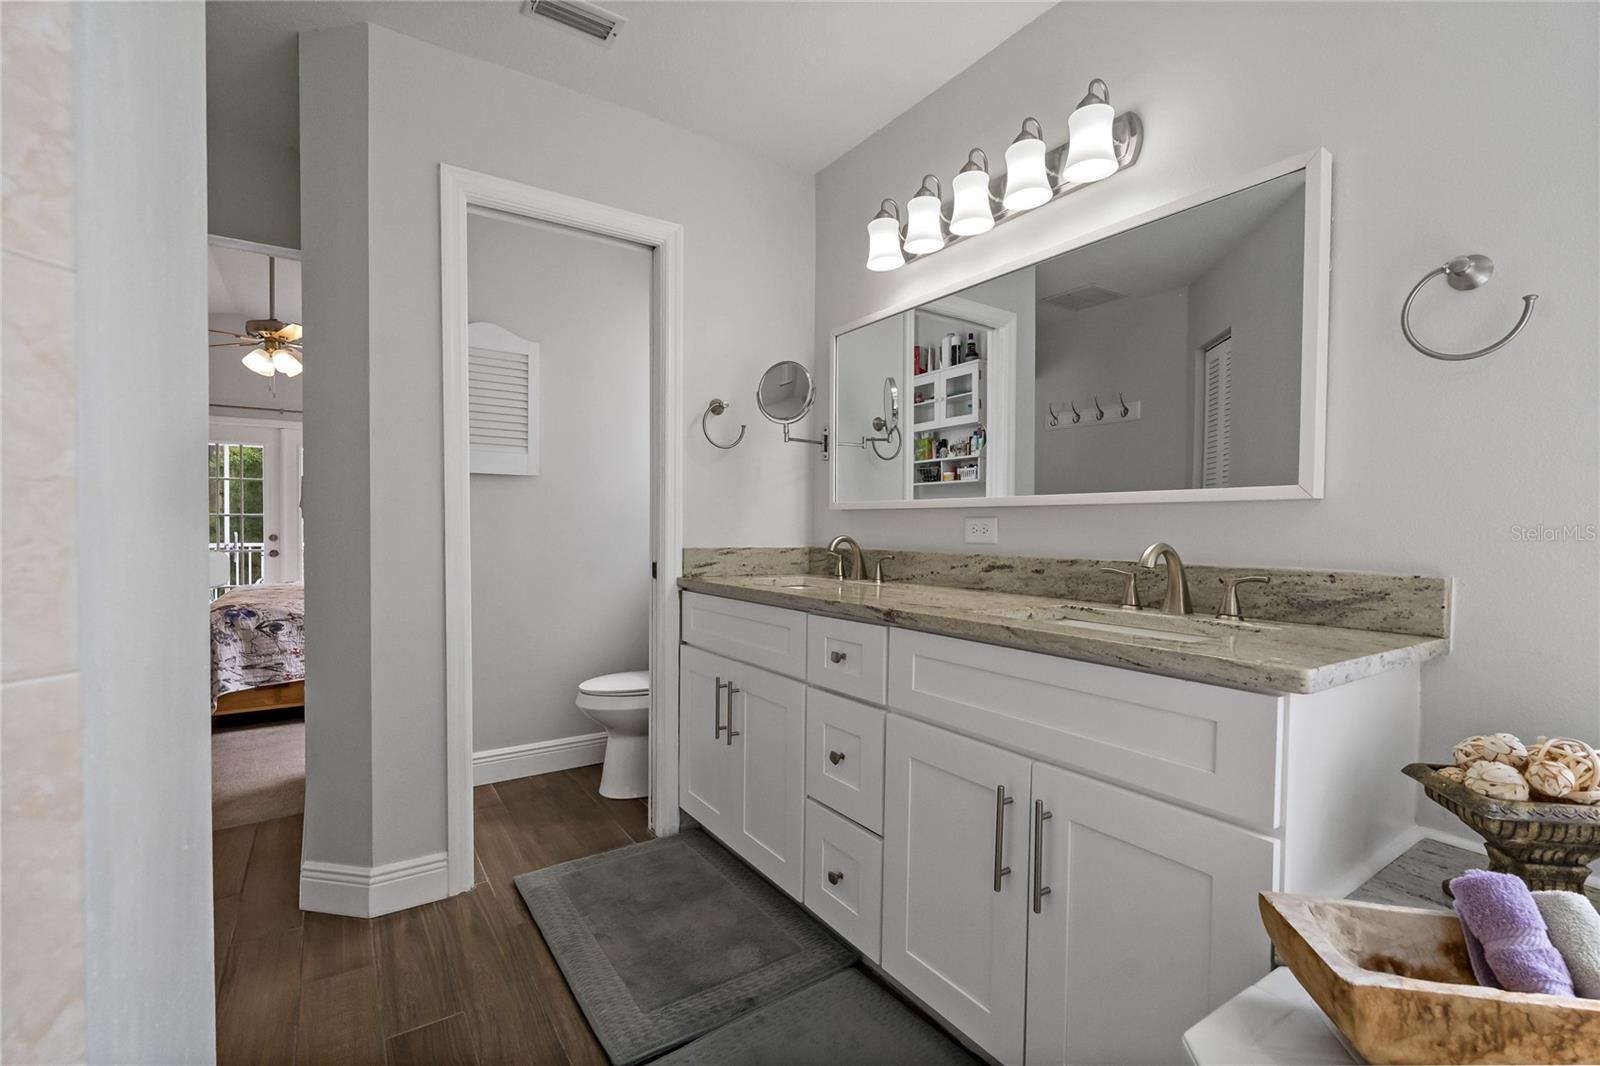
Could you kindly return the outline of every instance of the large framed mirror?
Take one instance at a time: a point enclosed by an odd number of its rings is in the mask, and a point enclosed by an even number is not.
[[[885,383],[893,379],[901,447],[841,447],[834,456],[832,501],[835,508],[970,507],[975,499],[1002,506],[1322,498],[1323,486],[1331,155],[1318,149],[1011,264],[961,287],[895,307],[834,331],[832,350],[832,423],[839,444],[883,435]]]

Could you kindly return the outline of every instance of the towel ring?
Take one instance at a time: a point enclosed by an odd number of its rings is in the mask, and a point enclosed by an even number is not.
[[[1459,291],[1469,291],[1483,286],[1491,279],[1494,268],[1493,262],[1487,255],[1473,254],[1454,258],[1426,274],[1409,293],[1402,307],[1401,326],[1405,338],[1416,350],[1432,358],[1451,361],[1471,360],[1494,352],[1516,337],[1530,319],[1538,294],[1523,295],[1523,307],[1519,319],[1509,332],[1499,340],[1481,349],[1463,353],[1445,353],[1430,348],[1418,341],[1410,326],[1409,313],[1413,302],[1420,290],[1433,278],[1444,275],[1449,286]]]
[[[713,398],[708,404],[702,415],[702,431],[709,443],[721,450],[731,450],[741,443],[744,438],[747,427],[744,423],[740,425],[738,436],[730,444],[722,444],[713,439],[709,433],[707,422],[708,417],[714,415],[720,416],[731,407],[731,403],[724,402],[719,398]]]

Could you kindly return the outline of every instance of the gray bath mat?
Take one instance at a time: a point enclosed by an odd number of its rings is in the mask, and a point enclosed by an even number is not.
[[[890,1066],[897,1063],[924,1066],[977,1066],[975,1057],[861,972],[853,968],[746,1015],[659,1060],[654,1066]]]
[[[702,1035],[744,1013],[782,998],[850,964],[855,954],[793,902],[700,831],[689,831],[523,874],[514,880],[604,1050],[617,1066],[636,1064]]]

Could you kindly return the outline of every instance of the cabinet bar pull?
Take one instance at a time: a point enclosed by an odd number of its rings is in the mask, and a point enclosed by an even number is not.
[[[730,680],[727,684],[727,708],[728,716],[725,731],[727,746],[732,746],[734,737],[741,735],[740,731],[734,730],[732,726],[734,706],[733,696],[742,691]]]
[[[1032,910],[1034,914],[1041,914],[1043,897],[1051,893],[1051,888],[1043,883],[1043,822],[1053,817],[1053,812],[1046,811],[1042,800],[1035,800],[1033,807],[1032,834]]]
[[[1014,798],[1007,796],[1004,784],[997,786],[996,793],[994,847],[993,891],[997,893],[1002,892],[1002,878],[1011,873],[1011,867],[1003,865],[1004,851],[1004,817],[1005,807],[1014,803]]]
[[[714,700],[714,741],[720,739],[723,728],[721,718],[721,698],[724,681],[718,675],[715,679]]]

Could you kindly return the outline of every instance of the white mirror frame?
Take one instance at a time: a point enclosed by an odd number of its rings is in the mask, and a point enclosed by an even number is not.
[[[944,500],[841,501],[838,497],[838,467],[829,490],[831,510],[941,509],[986,507],[1323,499],[1324,493],[1329,292],[1332,155],[1322,147],[1256,170],[1222,186],[1210,188],[1107,226],[1022,255],[962,282],[957,288],[946,288],[903,301],[832,331],[829,386],[834,425],[838,423],[839,337],[856,329],[961,292],[970,287],[1216,199],[1295,172],[1305,171],[1305,209],[1298,481],[1292,485],[1192,488],[1020,496],[969,497]]]

